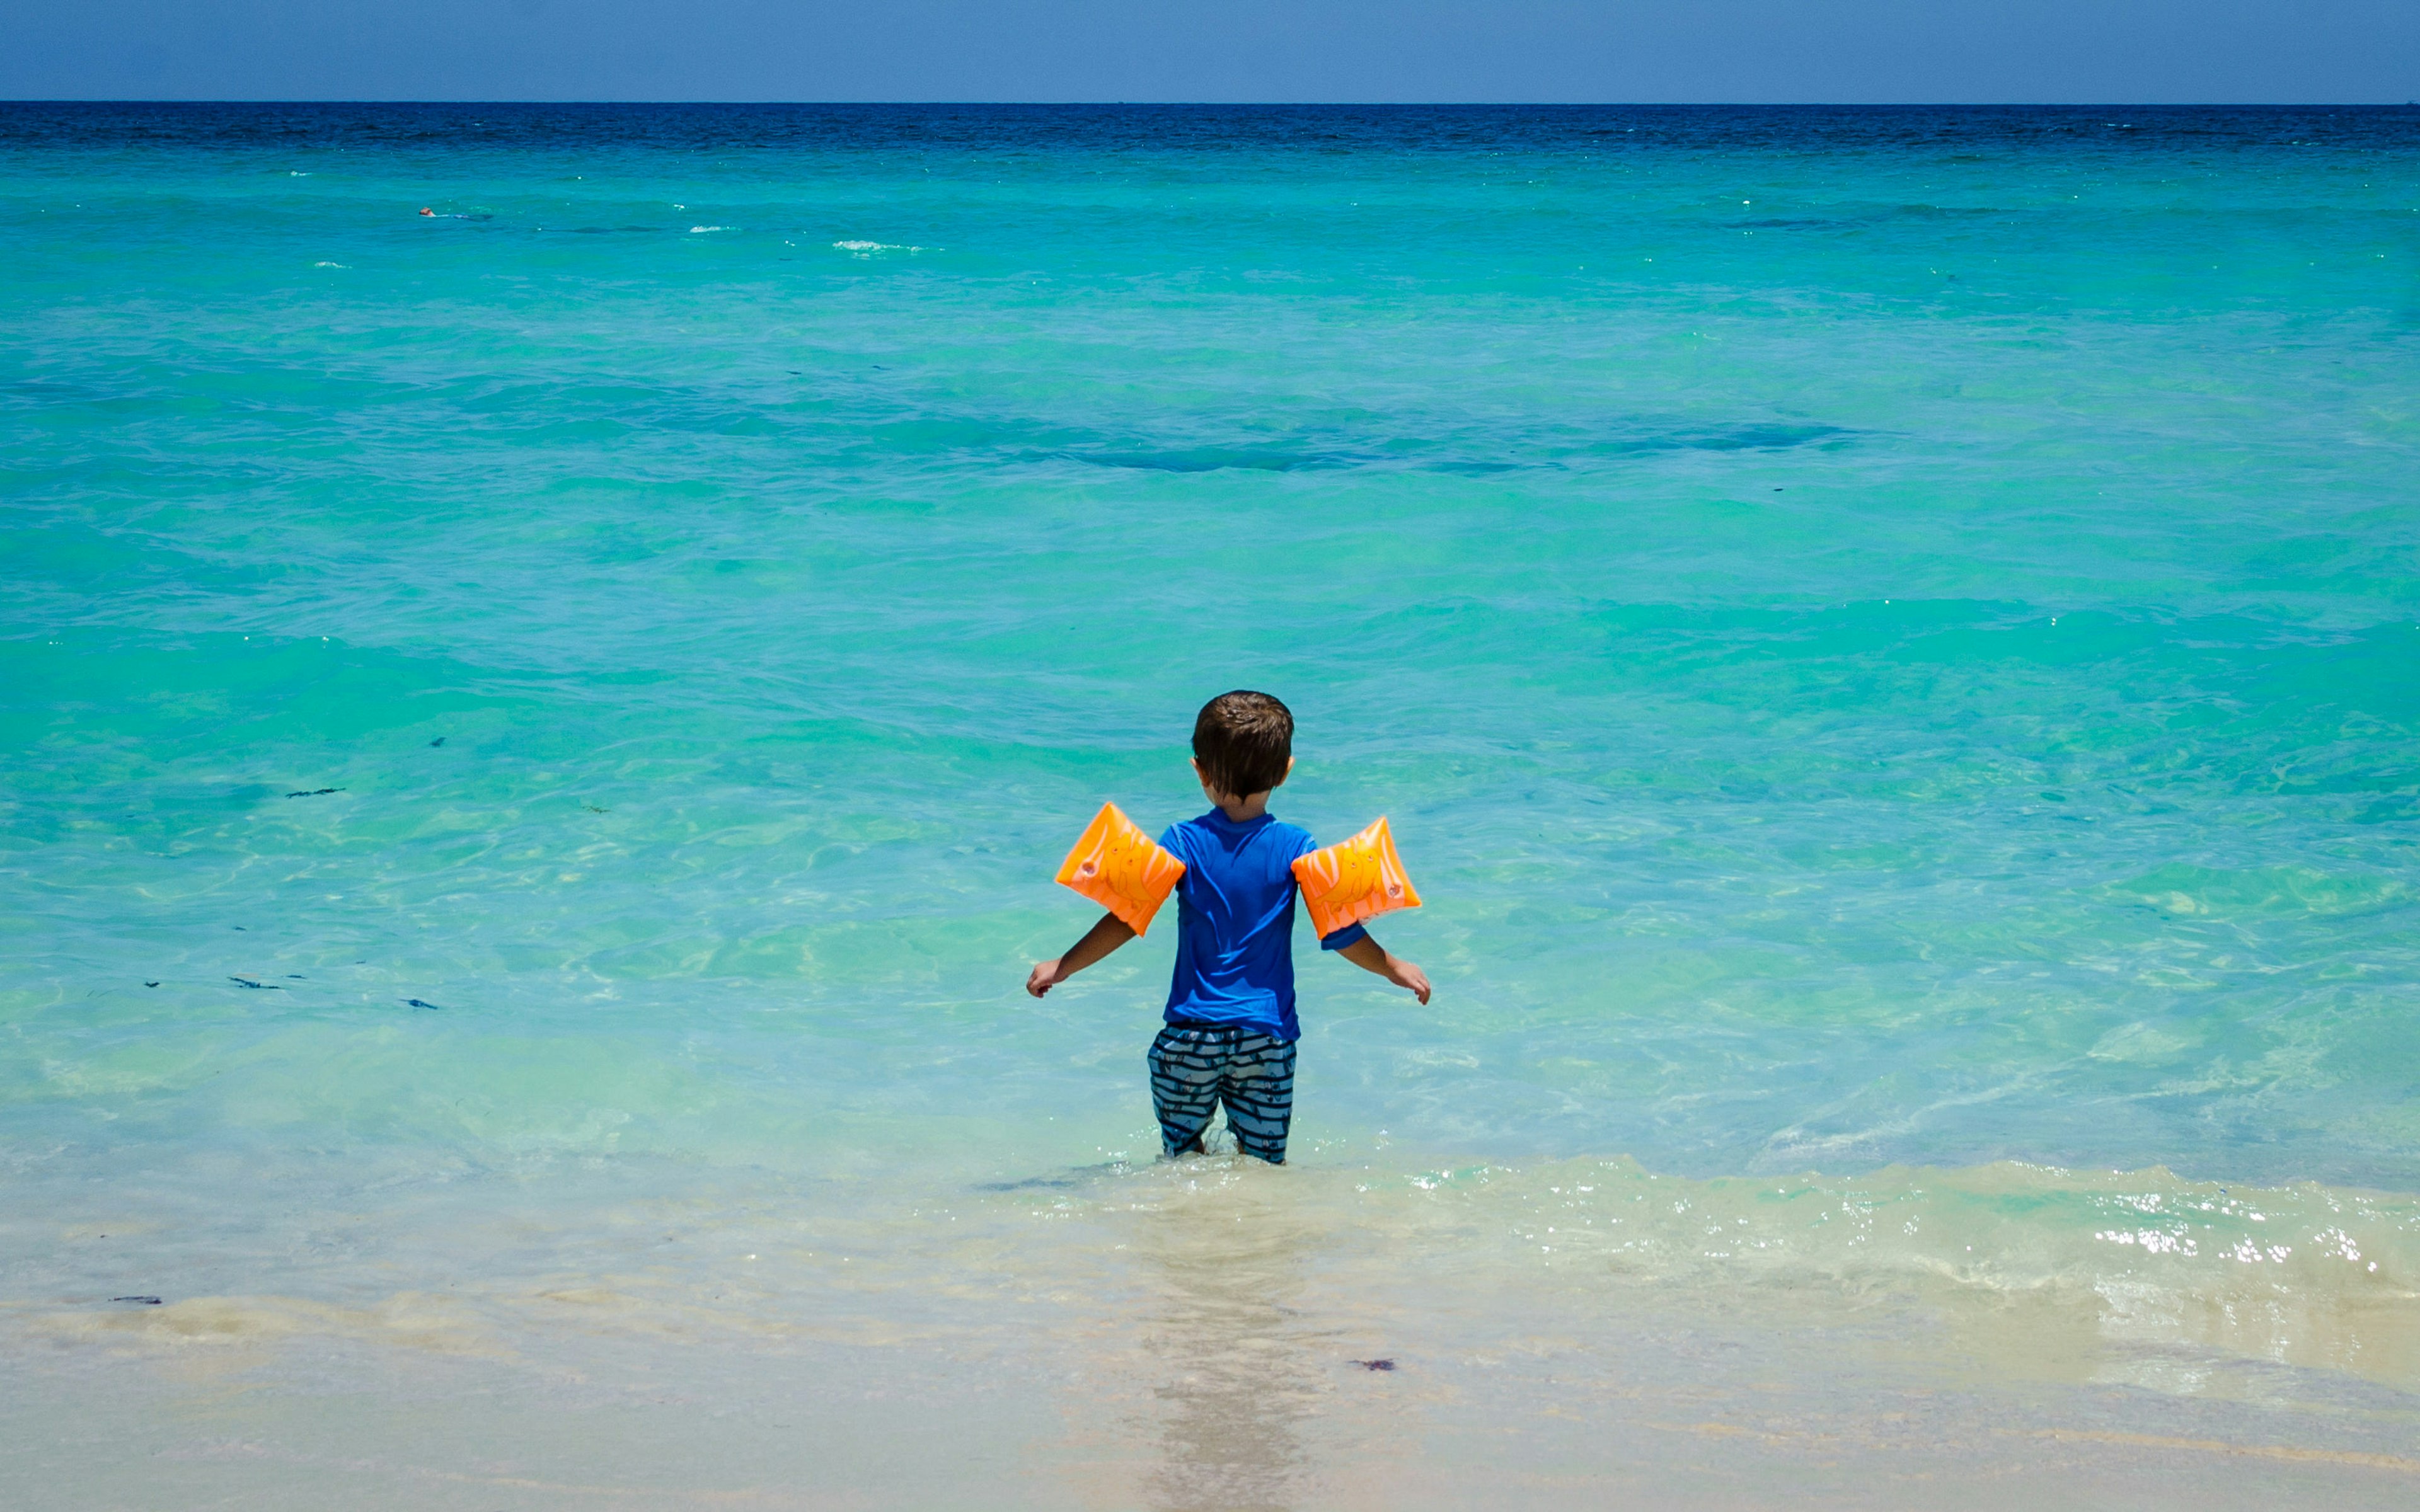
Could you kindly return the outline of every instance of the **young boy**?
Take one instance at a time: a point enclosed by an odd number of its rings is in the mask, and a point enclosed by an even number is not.
[[[1158,842],[1187,867],[1178,884],[1178,944],[1165,1025],[1146,1057],[1166,1155],[1200,1152],[1212,1114],[1221,1101],[1243,1153],[1282,1165],[1290,1122],[1297,1025],[1291,952],[1296,887],[1291,862],[1320,847],[1306,830],[1273,820],[1265,811],[1271,792],[1291,774],[1293,718],[1284,704],[1265,693],[1237,690],[1210,701],[1196,718],[1192,765],[1213,810],[1168,827]],[[1134,937],[1131,928],[1107,914],[1063,956],[1035,964],[1025,987],[1036,998]],[[1419,967],[1387,952],[1357,923],[1323,938],[1322,947],[1429,1001],[1432,986]]]

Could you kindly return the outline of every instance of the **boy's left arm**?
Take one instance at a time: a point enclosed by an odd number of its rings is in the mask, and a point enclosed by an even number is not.
[[[1388,951],[1365,933],[1362,937],[1335,950],[1344,959],[1362,968],[1411,991],[1420,1004],[1427,1005],[1432,994],[1431,983],[1419,967]]]

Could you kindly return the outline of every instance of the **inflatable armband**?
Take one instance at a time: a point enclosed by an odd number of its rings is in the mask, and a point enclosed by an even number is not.
[[[1323,938],[1352,925],[1397,909],[1420,906],[1421,901],[1404,872],[1386,819],[1382,818],[1350,839],[1298,858],[1291,864],[1315,929]]]
[[[1106,802],[1064,860],[1055,880],[1106,908],[1140,935],[1187,868],[1139,828],[1112,803]]]

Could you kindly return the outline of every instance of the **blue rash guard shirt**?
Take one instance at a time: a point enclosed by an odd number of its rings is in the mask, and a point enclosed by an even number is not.
[[[1238,823],[1217,810],[1170,826],[1158,841],[1187,867],[1178,885],[1178,944],[1165,1020],[1169,1025],[1231,1026],[1264,1033],[1289,1042],[1299,1038],[1290,947],[1297,887],[1290,864],[1319,847],[1308,831],[1264,815]],[[1322,939],[1323,949],[1343,949],[1367,936],[1357,923]]]

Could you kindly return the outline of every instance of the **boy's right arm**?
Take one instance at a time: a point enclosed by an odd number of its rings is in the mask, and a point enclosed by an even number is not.
[[[1421,1005],[1428,1004],[1432,992],[1431,984],[1423,972],[1415,964],[1388,951],[1366,933],[1362,937],[1336,952],[1353,964],[1413,993]]]
[[[1134,931],[1112,914],[1105,913],[1101,919],[1062,957],[1035,964],[1029,977],[1025,990],[1037,998],[1044,996],[1050,988],[1105,957],[1136,936]]]

